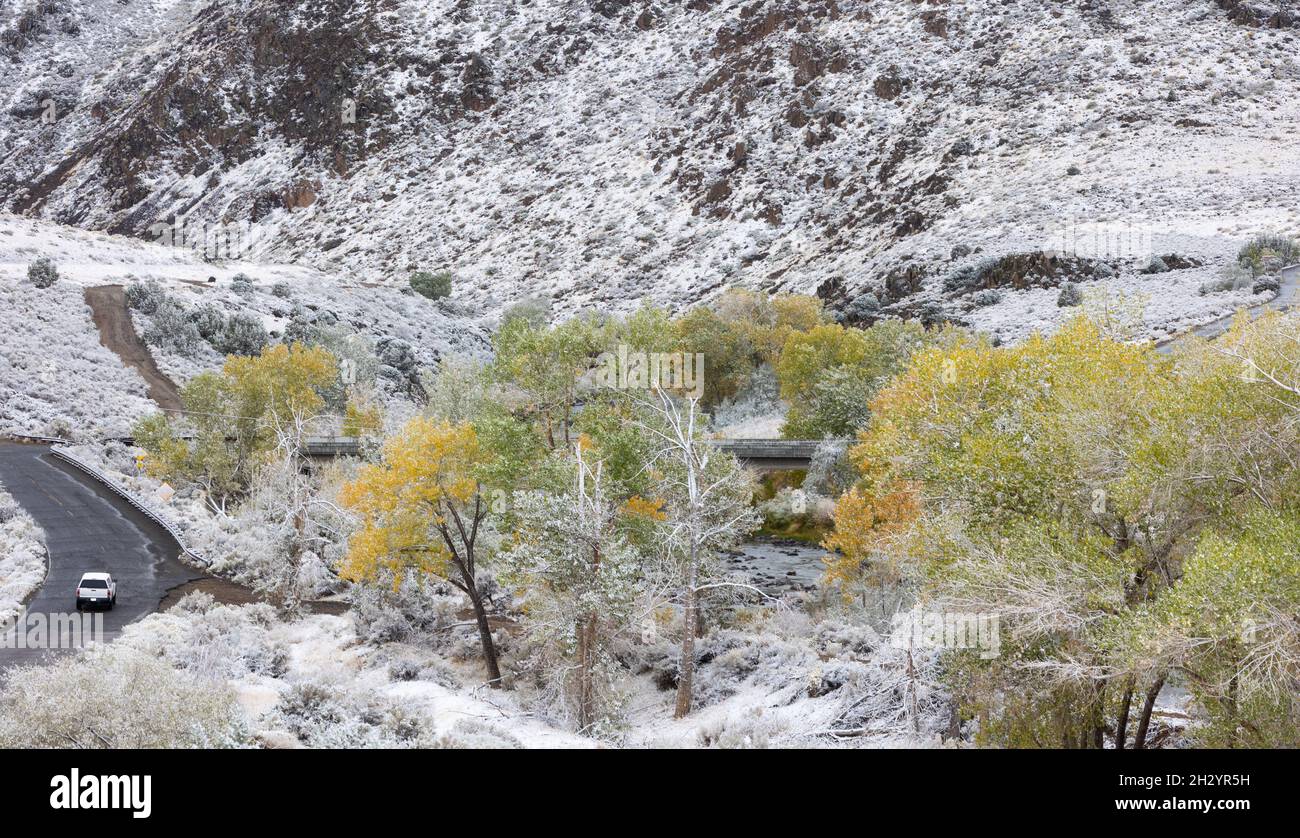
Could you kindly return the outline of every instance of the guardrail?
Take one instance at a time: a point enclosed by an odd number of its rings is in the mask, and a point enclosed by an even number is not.
[[[68,444],[71,442],[65,439],[21,434],[10,432],[5,432],[2,437],[10,440],[21,443],[52,444]]]
[[[190,556],[204,566],[208,564],[206,558],[187,546],[180,531],[158,513],[118,485],[109,477],[90,464],[56,447],[51,447],[51,455],[71,465],[105,486],[129,505],[138,511],[165,531],[175,540],[182,553]]]

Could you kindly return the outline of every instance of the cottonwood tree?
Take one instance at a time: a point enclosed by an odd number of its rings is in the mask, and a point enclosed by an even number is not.
[[[489,554],[491,502],[479,480],[478,471],[485,459],[473,426],[415,418],[385,443],[380,463],[364,466],[355,479],[342,487],[340,502],[361,517],[361,527],[351,536],[340,574],[351,581],[371,581],[390,573],[399,586],[405,574],[428,574],[444,580],[463,592],[471,602],[480,637],[489,685],[499,688],[501,675],[485,599],[475,580],[482,561]]]
[[[579,316],[553,327],[537,325],[522,317],[509,318],[502,325],[494,340],[495,358],[492,371],[495,380],[518,389],[523,395],[529,411],[535,416],[543,439],[549,450],[567,450],[573,443],[572,426],[581,381],[594,359],[605,346],[608,336],[604,325],[595,317]]]
[[[1013,349],[997,349],[962,335],[921,353],[872,403],[872,420],[852,454],[863,477],[837,510],[835,535],[829,543],[844,552],[838,567],[844,577],[873,568],[885,556],[914,562],[933,605],[1003,615],[1008,639],[999,658],[956,660],[949,674],[968,711],[980,714],[982,735],[1008,743],[1099,748],[1110,735],[1117,746],[1145,747],[1155,704],[1171,673],[1192,666],[1191,648],[1171,645],[1158,655],[1141,642],[1150,611],[1178,592],[1187,550],[1255,507],[1282,509],[1296,496],[1295,421],[1287,421],[1286,400],[1243,378],[1239,362],[1201,343],[1171,363],[1146,347],[1114,340],[1086,318],[1078,318],[1049,338],[1035,337]],[[1232,352],[1239,342],[1230,334],[1222,348]]]
[[[674,715],[680,718],[691,711],[696,658],[695,643],[700,627],[700,594],[711,589],[734,584],[713,578],[718,552],[732,546],[758,526],[759,516],[752,504],[754,479],[733,456],[719,451],[705,440],[698,398],[680,400],[664,390],[656,390],[639,399],[640,416],[635,422],[646,433],[651,451],[647,466],[656,471],[656,487],[663,515],[658,569],[673,602],[682,608],[683,617],[680,670]]]
[[[317,416],[325,405],[321,392],[335,384],[339,373],[334,357],[322,347],[273,345],[256,357],[230,356],[220,373],[206,372],[192,378],[180,392],[184,411],[178,416],[153,415],[136,424],[135,441],[146,453],[146,466],[153,475],[173,481],[193,482],[203,487],[213,507],[223,511],[227,500],[245,494],[253,474],[279,442],[282,434],[302,419]]]
[[[611,713],[616,700],[611,682],[616,665],[608,648],[631,622],[640,587],[642,556],[628,536],[625,507],[608,490],[603,460],[598,459],[585,438],[580,439],[569,458],[572,472],[571,484],[557,492],[535,490],[517,493],[514,498],[515,542],[500,558],[507,571],[504,578],[521,588],[534,635],[553,658],[563,693],[575,709],[578,730],[588,732]]]
[[[334,505],[321,496],[318,477],[307,466],[303,452],[312,424],[312,418],[299,411],[276,425],[277,444],[253,474],[250,497],[239,513],[242,518],[267,529],[271,538],[260,555],[250,556],[245,574],[254,588],[285,613],[296,613],[306,598],[328,582],[331,573],[324,559],[325,549],[341,537],[332,524],[338,516]]]

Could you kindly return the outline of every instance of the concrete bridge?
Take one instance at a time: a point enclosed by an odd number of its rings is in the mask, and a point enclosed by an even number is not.
[[[744,464],[763,472],[797,470],[806,470],[820,441],[814,440],[753,439],[721,439],[709,441],[721,450],[733,455]],[[322,459],[359,455],[359,447],[357,439],[349,437],[311,437],[304,443],[305,452],[310,458]]]
[[[707,441],[721,450],[733,455],[743,464],[763,472],[806,470],[821,440],[749,439],[715,439]],[[322,460],[348,456],[355,457],[361,453],[358,438],[339,436],[314,436],[307,438],[303,446],[303,453],[309,458]],[[131,437],[119,437],[114,440],[130,445],[135,443]]]

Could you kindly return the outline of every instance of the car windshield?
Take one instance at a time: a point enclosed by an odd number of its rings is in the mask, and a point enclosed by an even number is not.
[[[102,579],[84,579],[81,583],[80,587],[85,588],[95,588],[106,589],[108,586],[107,581]]]

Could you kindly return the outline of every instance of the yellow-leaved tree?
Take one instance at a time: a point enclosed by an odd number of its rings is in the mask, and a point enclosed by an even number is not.
[[[390,573],[398,585],[405,574],[424,574],[443,579],[467,595],[474,610],[490,686],[501,686],[498,659],[484,600],[475,582],[490,504],[477,477],[484,460],[474,427],[416,417],[384,444],[381,462],[366,466],[341,491],[340,502],[361,517],[361,528],[351,536],[340,574],[353,582],[374,581]]]
[[[322,347],[278,344],[264,349],[259,356],[229,356],[220,372],[204,372],[191,379],[182,389],[183,415],[170,417],[158,413],[139,422],[133,432],[137,443],[146,453],[146,466],[153,475],[175,481],[194,482],[204,487],[214,505],[223,506],[226,499],[246,493],[255,471],[288,436],[304,436],[312,420],[326,407],[321,393],[338,382],[338,367],[335,357]]]

